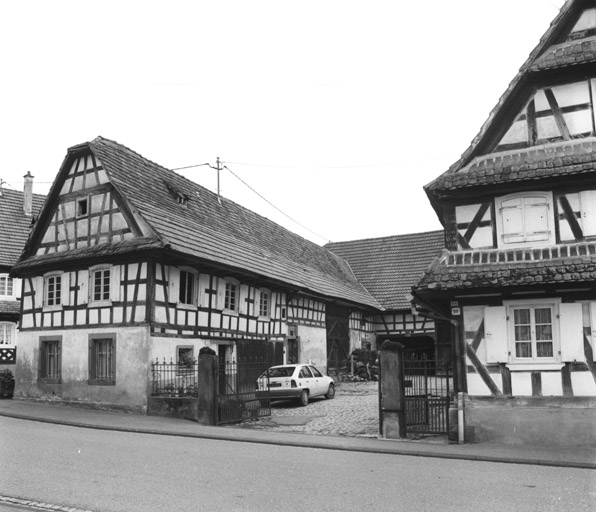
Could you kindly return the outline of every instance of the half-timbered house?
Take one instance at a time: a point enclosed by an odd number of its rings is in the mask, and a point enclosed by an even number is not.
[[[222,360],[241,362],[255,351],[270,353],[272,362],[309,361],[325,369],[327,323],[335,317],[358,330],[365,330],[367,316],[381,307],[358,281],[345,261],[325,249],[147,159],[116,142],[101,137],[69,149],[19,263],[12,272],[23,279],[22,332],[18,362],[17,395],[33,397],[52,396],[67,400],[85,400],[143,407],[147,402],[151,361],[196,358],[201,347],[211,347]]]
[[[16,361],[17,339],[21,305],[21,281],[9,275],[11,268],[16,264],[23,249],[35,218],[39,212],[45,197],[38,194],[33,194],[33,178],[29,172],[24,178],[24,188],[23,192],[0,186],[0,365],[5,364],[15,365]]]
[[[413,291],[418,309],[442,318],[452,329],[453,344],[457,357],[456,388],[465,407],[465,429],[460,430],[467,441],[596,445],[596,138],[596,7],[593,1],[568,0],[511,83],[475,139],[456,164],[424,188],[445,229],[446,247]]]
[[[348,349],[367,348],[377,350],[379,344],[386,340],[399,341],[405,348],[419,357],[424,355],[430,359],[438,358],[446,363],[451,359],[449,329],[441,331],[441,324],[437,327],[431,318],[413,315],[411,304],[411,290],[437,255],[441,254],[444,244],[444,231],[427,232],[331,243],[324,246],[347,261],[358,279],[383,307],[383,311],[370,316],[371,325],[362,339],[352,339]]]

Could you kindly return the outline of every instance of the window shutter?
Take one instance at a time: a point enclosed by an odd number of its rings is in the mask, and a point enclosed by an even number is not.
[[[249,298],[250,288],[246,285],[239,285],[239,298],[238,311],[243,314],[250,314],[249,308],[249,304],[246,300]]]
[[[502,231],[503,241],[506,243],[512,243],[524,241],[523,232],[523,221],[521,200],[518,198],[502,201],[500,210],[502,218]]]
[[[89,301],[89,270],[83,270],[78,272],[78,300],[77,298],[79,304],[87,304]]]
[[[112,302],[116,302],[120,300],[121,274],[121,269],[120,265],[113,265],[110,270],[110,299]]]
[[[40,340],[39,351],[39,356],[38,377],[42,378],[46,377],[47,353],[46,346],[44,342]]]
[[[14,297],[19,299],[21,298],[22,286],[22,280],[17,278],[16,278],[14,279],[13,280],[13,293]]]
[[[596,190],[590,190],[580,192],[581,214],[581,220],[583,235],[586,236],[592,236],[596,235]]]
[[[32,282],[33,290],[31,290],[33,295],[34,304],[34,308],[42,308],[44,304],[44,287],[45,281],[43,276],[33,278],[31,282]]]
[[[225,301],[225,296],[226,280],[222,278],[216,278],[217,282],[217,298],[216,305],[217,309],[224,309]]]
[[[486,363],[505,363],[509,361],[509,356],[507,330],[506,308],[503,305],[498,307],[484,307],[484,314],[485,337],[486,355]]]
[[[524,199],[524,216],[526,236],[526,241],[541,241],[548,240],[550,236],[548,219],[549,213],[548,205],[546,197],[528,197]]]
[[[198,284],[199,288],[198,293],[199,306],[204,307],[209,307],[209,300],[210,294],[206,291],[210,289],[210,276],[206,274],[200,274],[198,280]]]
[[[559,307],[560,347],[561,359],[563,362],[584,361],[585,359],[583,337],[583,316],[581,303],[560,303]]]
[[[170,266],[169,268],[168,287],[169,287],[168,294],[168,302],[173,303],[179,303],[179,297],[180,273],[179,268]]]
[[[61,305],[70,305],[70,272],[64,272],[61,276]]]

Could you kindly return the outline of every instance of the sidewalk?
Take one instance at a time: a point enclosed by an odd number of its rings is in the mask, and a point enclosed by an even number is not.
[[[483,444],[441,444],[419,440],[391,440],[342,436],[301,434],[249,429],[234,426],[224,427],[203,426],[191,421],[82,408],[14,399],[16,400],[0,400],[0,416],[87,428],[159,435],[190,437],[237,442],[245,442],[374,453],[481,461],[596,469],[596,448],[493,445]]]

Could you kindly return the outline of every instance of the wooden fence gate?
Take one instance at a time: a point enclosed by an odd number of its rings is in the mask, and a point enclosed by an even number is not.
[[[406,413],[406,433],[421,434],[448,434],[449,428],[449,406],[452,393],[452,377],[448,365],[440,361],[427,359],[426,357],[417,358],[415,354],[409,354],[405,351],[403,364]]]

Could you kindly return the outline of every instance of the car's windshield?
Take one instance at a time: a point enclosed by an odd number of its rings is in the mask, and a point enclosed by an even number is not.
[[[266,377],[268,372],[270,378],[283,377],[291,377],[294,371],[295,367],[274,367],[276,368],[271,368],[261,376]]]

